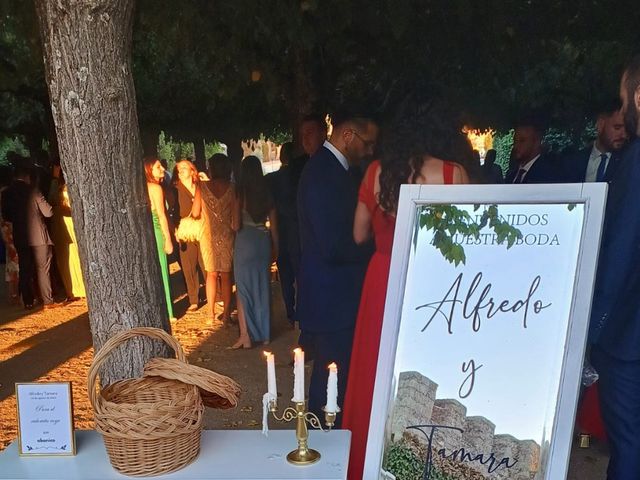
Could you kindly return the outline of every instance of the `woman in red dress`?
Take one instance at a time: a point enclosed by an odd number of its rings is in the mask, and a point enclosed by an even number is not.
[[[354,223],[354,239],[359,244],[375,237],[376,250],[370,261],[364,282],[360,305],[357,318],[343,415],[342,428],[351,430],[352,434],[348,478],[352,480],[362,480],[372,401],[377,367],[378,354],[389,271],[399,191],[401,183],[436,184],[452,184],[469,183],[466,171],[458,162],[470,161],[472,157],[472,148],[457,126],[445,126],[440,118],[435,129],[433,125],[397,126],[398,141],[389,145],[394,151],[382,156],[382,161],[374,161],[367,170],[360,188]],[[417,132],[429,132],[424,135]],[[392,139],[395,131],[391,131]]]

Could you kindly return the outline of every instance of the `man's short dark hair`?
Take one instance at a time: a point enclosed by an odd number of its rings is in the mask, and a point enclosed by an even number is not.
[[[331,122],[334,128],[336,128],[348,122],[354,123],[358,128],[365,129],[370,122],[377,123],[375,115],[367,112],[354,112],[338,110],[331,114]]]

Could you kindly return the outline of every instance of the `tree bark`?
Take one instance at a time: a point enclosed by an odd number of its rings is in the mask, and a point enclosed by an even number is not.
[[[146,125],[146,127],[143,123],[140,127],[141,140],[143,152],[143,156],[145,157],[149,156],[156,157],[158,156],[158,138],[160,133],[159,129],[154,126]]]
[[[83,273],[86,286],[93,343],[96,350],[116,332],[138,326],[153,326],[170,330],[144,175],[131,62],[134,0],[35,0],[42,37],[46,76],[62,164],[71,198],[73,219],[78,238]],[[103,386],[119,379],[138,376],[149,357],[167,355],[167,347],[150,340],[136,339],[113,353],[101,372]]]
[[[198,170],[207,172],[207,161],[205,151],[205,146],[204,139],[200,136],[196,136],[193,138],[194,150],[194,162]]]

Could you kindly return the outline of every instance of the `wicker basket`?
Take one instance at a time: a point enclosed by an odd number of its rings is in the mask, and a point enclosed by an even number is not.
[[[96,428],[103,436],[107,452],[112,466],[121,473],[132,476],[152,476],[175,471],[192,462],[199,455],[204,406],[197,386],[180,381],[179,373],[171,379],[156,376],[145,376],[135,379],[121,380],[98,391],[97,380],[99,368],[110,353],[118,346],[129,339],[141,335],[164,341],[174,350],[180,364],[187,365],[182,348],[174,338],[161,329],[142,327],[122,332],[107,341],[95,356],[88,375],[89,397],[95,413]]]
[[[227,409],[236,407],[238,403],[238,397],[241,392],[240,386],[230,378],[209,370],[187,364],[176,359],[162,358],[153,358],[146,363],[143,376],[157,376],[172,380],[179,380],[185,383],[197,386],[203,402],[206,407],[221,409]]]

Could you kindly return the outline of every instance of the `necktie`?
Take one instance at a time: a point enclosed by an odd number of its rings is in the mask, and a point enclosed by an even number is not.
[[[607,164],[608,156],[606,153],[604,153],[600,155],[600,162],[597,170],[596,177],[596,182],[601,182],[605,181],[605,176]]]
[[[523,168],[520,168],[517,173],[516,177],[515,177],[513,182],[514,184],[518,184],[522,183],[522,181],[527,171]]]

